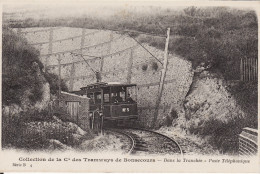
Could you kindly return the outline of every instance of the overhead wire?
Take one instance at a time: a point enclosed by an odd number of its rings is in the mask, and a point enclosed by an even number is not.
[[[78,54],[78,56],[80,56],[87,64],[91,69],[94,74],[96,74],[97,70],[96,72],[89,64],[83,56],[83,55]],[[73,53],[72,55],[74,55]]]
[[[164,35],[161,35],[150,33],[138,31],[128,30],[122,30],[110,29],[106,29],[108,30],[117,32],[128,33],[137,33],[147,35],[153,36],[166,38],[168,36]]]
[[[119,32],[128,33],[126,34],[130,37],[136,42],[144,49],[154,58],[159,62],[160,62],[161,66],[162,65],[164,64],[155,56],[146,48],[142,45],[139,41],[129,34],[130,33],[137,33],[142,34],[155,36],[159,37],[163,37],[166,38],[166,36],[162,35],[157,35],[149,33],[137,31],[126,30],[122,30],[108,29],[109,30]]]
[[[144,49],[154,58],[159,62],[160,62],[161,66],[162,65],[164,64],[155,56],[146,48],[142,45],[139,41],[129,34],[130,33],[134,33],[134,32],[142,34],[151,35],[161,37],[167,37],[165,36],[160,35],[156,35],[149,33],[141,32],[137,31],[123,30],[115,30],[111,29],[109,30],[119,32],[123,32],[128,33],[126,34],[130,37]],[[84,54],[79,54],[72,52],[70,52],[72,55],[79,56],[84,60],[91,69],[93,73],[94,73],[98,72],[96,71],[92,68],[84,57],[85,56],[91,57],[94,58],[100,58],[101,60],[101,57],[97,56],[90,55]]]
[[[97,56],[90,55],[84,54],[80,54],[72,52],[70,53],[73,54],[77,56],[85,56],[95,58],[100,58],[101,60],[101,57]]]
[[[146,48],[138,41],[133,37],[132,36],[128,34],[129,36],[130,37],[136,42],[143,48],[154,58],[163,65],[163,63],[155,56]]]

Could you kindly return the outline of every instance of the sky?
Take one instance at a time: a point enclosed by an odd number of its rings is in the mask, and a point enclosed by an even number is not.
[[[139,4],[117,3],[96,3],[90,2],[92,3],[86,3],[80,4],[82,3],[64,4],[10,4],[4,5],[3,10],[4,14],[9,13],[23,13],[26,17],[31,16],[34,18],[48,18],[71,17],[77,17],[85,15],[90,16],[92,15],[96,17],[109,17],[115,14],[121,14],[129,12],[142,13],[152,13],[155,8],[161,9],[181,10],[186,7],[166,6],[162,6],[154,4],[153,5],[147,4]],[[149,7],[153,6],[153,8]]]
[[[73,17],[80,17],[85,15],[98,17],[105,18],[112,16],[116,14],[123,14],[128,12],[141,13],[153,13],[156,8],[158,13],[159,9],[167,9],[175,11],[183,10],[185,8],[189,5],[200,6],[206,6],[210,5],[217,6],[222,5],[220,6],[230,5],[229,3],[221,2],[214,2],[208,5],[209,1],[201,1],[205,3],[200,3],[196,1],[189,1],[189,4],[181,2],[163,1],[127,1],[123,0],[119,1],[84,1],[76,0],[71,3],[71,1],[65,1],[62,3],[57,3],[57,0],[53,0],[51,1],[47,0],[42,3],[32,3],[32,1],[25,0],[18,3],[8,3],[3,6],[4,17],[6,13],[20,13],[21,18],[29,18],[27,17],[36,18],[48,18]],[[235,2],[230,6],[235,6],[238,8],[245,8],[246,4],[236,3]],[[251,5],[248,2],[247,5]]]

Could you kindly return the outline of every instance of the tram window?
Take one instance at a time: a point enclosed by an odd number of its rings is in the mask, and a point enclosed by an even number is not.
[[[96,101],[95,99],[96,103],[101,103],[101,93],[95,93],[96,97]]]
[[[120,96],[123,102],[124,100],[125,102],[125,92],[123,91],[124,92],[120,92]]]
[[[122,102],[122,98],[121,98],[119,93],[111,93],[111,101],[114,103]]]
[[[110,102],[109,98],[109,94],[104,94],[104,101],[105,103],[109,103]]]
[[[91,99],[89,100],[92,105],[94,102],[94,94],[93,93],[90,93],[86,95]]]

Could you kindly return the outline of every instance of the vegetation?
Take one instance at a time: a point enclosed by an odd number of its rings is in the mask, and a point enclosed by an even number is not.
[[[41,89],[44,82],[47,81],[50,85],[51,93],[54,94],[58,91],[58,76],[54,74],[48,73],[43,73],[43,65],[39,59],[39,53],[36,49],[29,45],[25,39],[18,36],[13,32],[7,28],[3,28],[3,41],[2,54],[3,58],[2,61],[3,73],[2,78],[3,84],[3,96],[2,100],[4,105],[16,104],[20,105],[24,98],[25,93],[29,91],[29,95],[28,97],[31,104],[41,100],[42,95],[42,91]],[[40,72],[45,78],[41,78],[37,73],[37,67],[34,66],[35,61],[39,68]],[[64,82],[62,80],[62,90],[68,91]]]
[[[152,62],[152,69],[156,71],[158,70],[158,66],[157,62]]]
[[[3,58],[2,61],[3,73],[2,77],[3,85],[3,95],[2,102],[3,100],[3,105],[7,105],[14,104],[20,105],[23,99],[24,94],[26,90],[30,90],[33,92],[29,96],[31,103],[33,103],[41,99],[42,93],[41,89],[42,83],[32,66],[35,61],[38,64],[40,69],[44,68],[42,64],[38,58],[39,52],[27,44],[26,40],[23,39],[17,36],[11,31],[5,28],[3,30],[3,41],[2,50],[3,48],[2,54]]]
[[[247,115],[246,120],[247,118],[247,121],[244,126],[246,127],[257,128],[258,126],[258,120],[257,122],[258,116],[258,97],[257,82],[241,82],[237,85],[236,85],[229,89],[230,92],[234,97],[243,110]]]
[[[52,73],[46,72],[44,74],[45,79],[47,80],[50,85],[50,91],[52,95],[57,95],[58,93],[59,88],[58,79],[58,75]],[[65,81],[61,79],[61,90],[64,91],[68,91],[68,87],[66,85]]]
[[[143,65],[142,66],[142,70],[145,71],[147,70],[148,66],[149,65],[145,64]]]
[[[60,122],[57,118],[55,119],[51,116],[45,112],[29,111],[25,113],[25,112],[20,113],[8,118],[4,116],[3,125],[2,140],[2,144],[4,148],[12,147],[21,148],[27,150],[48,149],[53,145],[50,142],[51,139],[57,140],[65,145],[71,146],[75,146],[79,145],[84,137],[82,136],[78,141],[72,135],[77,133],[77,127],[75,126],[73,127],[71,123],[67,122]]]
[[[3,73],[2,76],[2,91],[3,89],[2,98],[3,108],[7,107],[10,111],[2,113],[3,125],[3,129],[2,133],[3,141],[3,146],[7,146],[8,144],[19,147],[26,145],[38,147],[46,145],[46,142],[42,136],[41,140],[37,134],[32,135],[24,134],[25,126],[24,128],[25,123],[34,122],[52,121],[52,115],[51,117],[46,110],[39,111],[31,109],[26,112],[22,111],[13,115],[9,115],[14,111],[14,107],[10,107],[14,104],[21,107],[24,105],[33,106],[37,101],[41,101],[43,92],[42,89],[44,83],[47,82],[50,84],[50,89],[52,94],[56,94],[58,90],[58,76],[47,72],[43,72],[43,66],[39,58],[39,52],[28,44],[26,40],[18,36],[8,28],[4,27],[3,31],[2,60]],[[62,82],[62,90],[68,90],[64,82]],[[29,139],[38,139],[36,144]]]
[[[220,120],[211,119],[207,121],[201,121],[204,122],[200,125],[202,126],[195,127],[191,126],[189,129],[190,133],[204,137],[202,138],[207,138],[208,136],[208,142],[214,147],[221,151],[222,153],[237,154],[239,145],[238,135],[240,134],[242,129],[245,127],[253,127],[257,125],[256,117],[255,117],[251,115],[251,116],[245,118],[234,116],[233,116],[231,120],[227,122],[224,122]]]

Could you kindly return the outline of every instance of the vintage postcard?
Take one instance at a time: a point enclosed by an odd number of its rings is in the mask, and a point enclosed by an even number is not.
[[[148,172],[170,173],[195,172],[254,173],[259,172],[258,99],[258,60],[259,2],[249,1],[157,1],[1,1],[2,24],[1,73],[1,133],[0,172]]]

